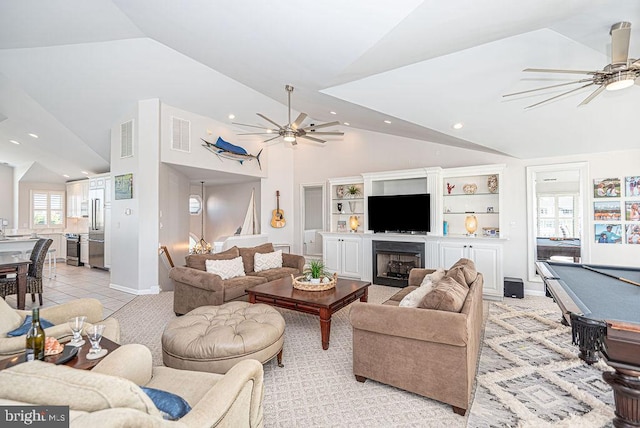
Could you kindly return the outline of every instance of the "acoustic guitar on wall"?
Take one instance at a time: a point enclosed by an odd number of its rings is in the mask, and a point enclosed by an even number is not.
[[[279,208],[279,198],[280,196],[279,191],[276,191],[277,203],[277,208],[274,210],[272,212],[271,226],[275,228],[281,228],[285,226],[286,222],[284,218],[284,211]]]

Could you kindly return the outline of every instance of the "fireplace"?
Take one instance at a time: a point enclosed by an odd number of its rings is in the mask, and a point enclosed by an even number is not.
[[[374,241],[372,243],[373,255],[372,259],[373,275],[373,284],[388,285],[396,287],[406,287],[408,284],[409,271],[414,268],[423,268],[425,256],[425,244],[421,243],[386,241]]]

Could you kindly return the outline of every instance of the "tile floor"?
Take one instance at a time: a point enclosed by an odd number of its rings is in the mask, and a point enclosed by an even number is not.
[[[110,280],[110,272],[97,269],[67,265],[64,261],[60,259],[57,263],[57,274],[51,278],[47,277],[49,273],[46,262],[44,267],[43,302],[43,307],[52,306],[79,298],[92,297],[101,301],[103,305],[105,318],[135,298],[135,295],[109,288]],[[31,303],[31,296],[27,294],[25,309],[29,310],[38,304],[38,295],[35,303]],[[6,300],[12,307],[16,307],[16,295],[6,296]]]

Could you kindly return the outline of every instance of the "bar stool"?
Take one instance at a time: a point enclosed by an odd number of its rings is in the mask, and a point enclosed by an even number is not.
[[[48,278],[50,279],[53,277],[57,277],[57,263],[56,254],[55,256],[56,249],[54,248],[49,248],[48,253],[47,251],[48,269]],[[53,270],[52,269],[52,259],[53,261]]]

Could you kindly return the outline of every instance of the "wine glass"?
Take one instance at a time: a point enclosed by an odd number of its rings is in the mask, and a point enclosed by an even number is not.
[[[105,326],[106,325],[99,324],[93,325],[87,328],[86,333],[87,331],[87,336],[91,344],[91,348],[88,354],[97,354],[101,353],[102,349],[100,346],[100,344]]]
[[[81,334],[84,324],[86,320],[86,316],[76,316],[68,320],[68,324],[73,334],[73,338],[70,342],[69,345],[77,347],[81,346],[86,342],[82,339]]]

